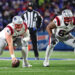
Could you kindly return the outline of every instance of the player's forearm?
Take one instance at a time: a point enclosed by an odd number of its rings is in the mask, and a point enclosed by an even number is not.
[[[47,28],[46,29],[49,34],[49,36],[52,36],[52,29],[50,29],[47,25]]]
[[[9,51],[12,58],[16,56],[14,54],[14,50],[13,46],[9,46]]]
[[[10,54],[12,58],[15,57],[14,52],[13,44],[13,40],[11,39],[12,40],[8,40],[8,45]]]
[[[29,41],[30,39],[30,37],[26,37],[22,40]]]
[[[46,28],[50,36],[52,36],[53,32],[52,34],[52,29],[56,28],[56,26],[54,22],[50,22],[47,26],[47,28]]]
[[[6,40],[8,44],[10,54],[12,58],[15,57],[14,54],[13,42],[12,36],[7,34],[6,32]]]

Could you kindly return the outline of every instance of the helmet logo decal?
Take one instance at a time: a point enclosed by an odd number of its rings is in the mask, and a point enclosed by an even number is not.
[[[15,16],[14,19],[15,20],[17,20]]]

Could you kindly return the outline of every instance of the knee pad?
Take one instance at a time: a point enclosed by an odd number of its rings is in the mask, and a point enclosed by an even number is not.
[[[22,47],[27,47],[28,46],[28,42],[23,41],[22,43]]]
[[[22,50],[28,50],[28,47],[22,47]]]

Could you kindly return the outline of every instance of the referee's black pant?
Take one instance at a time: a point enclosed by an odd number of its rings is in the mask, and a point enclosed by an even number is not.
[[[32,29],[34,28],[28,28],[30,33],[30,37],[31,39],[34,52],[35,57],[39,57],[39,55],[37,47],[37,37],[36,32],[38,31],[34,30]]]

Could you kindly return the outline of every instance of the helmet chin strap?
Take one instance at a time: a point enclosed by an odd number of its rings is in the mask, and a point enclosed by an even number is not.
[[[66,23],[64,24],[67,26],[70,24]]]
[[[22,29],[17,29],[16,28],[14,29],[18,32]]]
[[[17,32],[21,31],[17,29],[16,29]]]
[[[71,24],[71,22],[67,23],[65,22],[66,27],[67,26]]]

